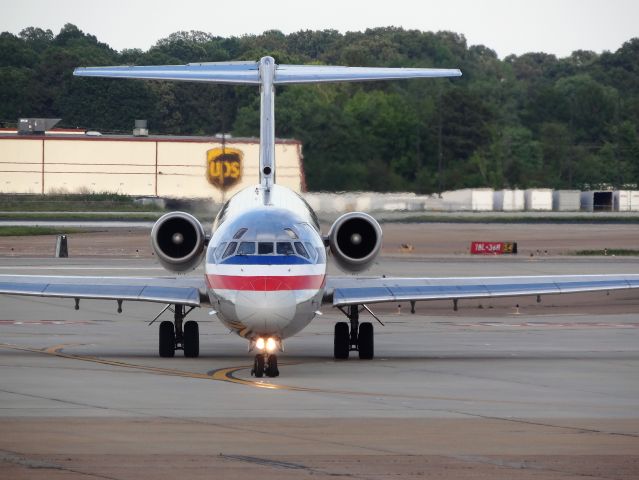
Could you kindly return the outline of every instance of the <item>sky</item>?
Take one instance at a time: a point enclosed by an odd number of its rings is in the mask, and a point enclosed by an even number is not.
[[[639,0],[339,0],[320,0],[311,2],[303,0],[159,0],[150,1],[112,0],[98,2],[94,0],[1,0],[4,4],[0,21],[0,31],[8,31],[16,34],[25,27],[33,26],[58,32],[64,24],[71,23],[117,50],[132,48],[148,49],[159,40],[176,31],[198,30],[225,37],[259,33],[274,29],[287,33],[303,30],[335,29],[341,32],[362,31],[368,28],[392,26],[429,31],[448,30],[463,34],[470,45],[482,44],[496,51],[501,59],[512,53],[518,55],[528,52],[546,52],[562,57],[569,56],[573,50],[615,51],[626,41],[639,35]]]

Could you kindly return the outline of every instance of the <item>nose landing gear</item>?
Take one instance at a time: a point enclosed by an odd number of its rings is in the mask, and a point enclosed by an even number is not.
[[[277,363],[277,356],[274,354],[262,353],[258,353],[255,357],[253,369],[251,371],[251,375],[257,378],[261,378],[265,375],[268,377],[275,377],[279,376],[279,371]]]

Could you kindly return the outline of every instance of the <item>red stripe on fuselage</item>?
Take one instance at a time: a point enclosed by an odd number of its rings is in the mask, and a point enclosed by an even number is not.
[[[208,288],[213,289],[240,290],[245,291],[271,291],[294,290],[318,290],[324,286],[325,275],[303,275],[281,276],[240,276],[209,274],[206,277]]]

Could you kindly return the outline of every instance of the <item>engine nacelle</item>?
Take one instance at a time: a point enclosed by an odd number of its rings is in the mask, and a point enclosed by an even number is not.
[[[340,268],[347,271],[362,271],[370,266],[380,251],[382,243],[382,231],[378,222],[368,214],[361,212],[352,212],[343,215],[337,219],[331,227],[328,234],[329,247]]]
[[[152,246],[158,259],[164,268],[173,272],[183,272],[195,269],[200,263],[205,255],[206,237],[201,223],[193,216],[184,212],[172,212],[164,215],[154,224],[151,234]]]

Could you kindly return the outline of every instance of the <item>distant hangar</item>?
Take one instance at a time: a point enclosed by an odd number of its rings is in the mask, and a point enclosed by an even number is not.
[[[0,193],[29,193],[33,194],[64,193],[109,192],[135,196],[154,196],[166,198],[207,198],[220,202],[244,187],[258,183],[259,140],[250,138],[175,136],[103,135],[97,133],[72,130],[55,130],[20,135],[16,130],[0,130]],[[277,182],[297,192],[305,191],[301,141],[278,139],[275,146],[278,165]]]

